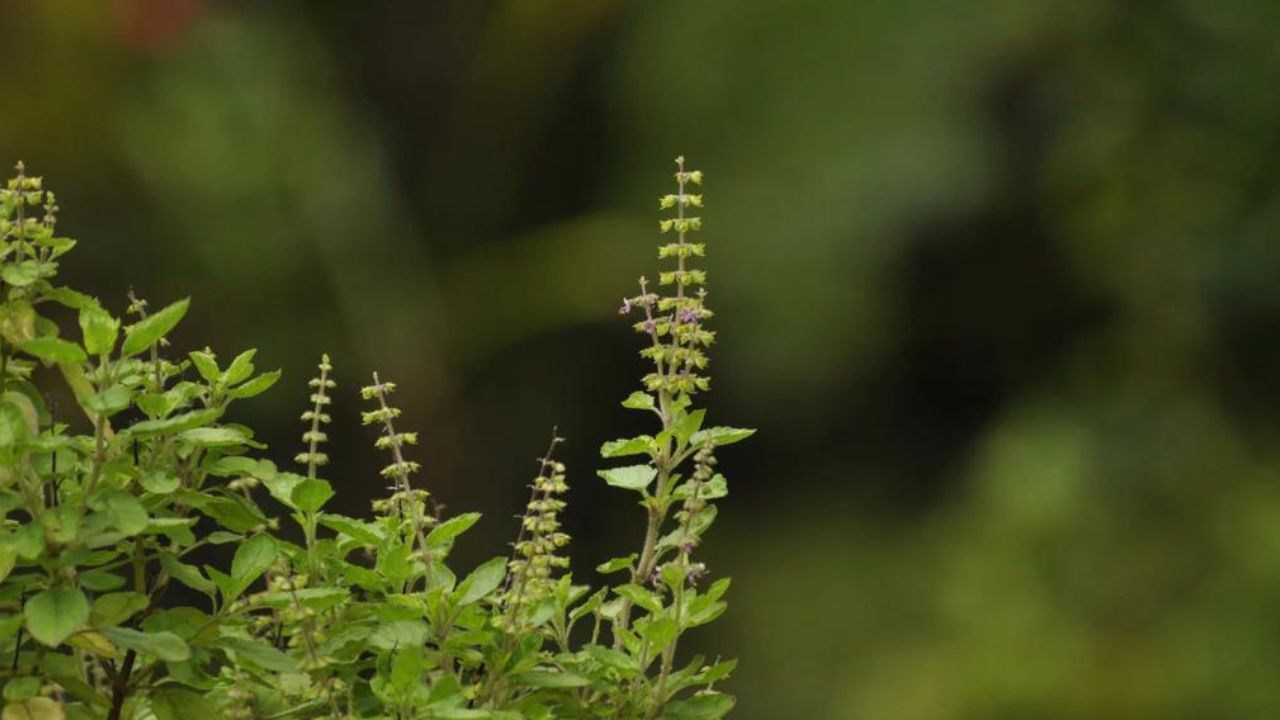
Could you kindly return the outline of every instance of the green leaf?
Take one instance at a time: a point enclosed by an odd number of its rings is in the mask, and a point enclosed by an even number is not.
[[[275,561],[278,553],[278,545],[270,535],[261,534],[250,538],[238,548],[233,559],[231,569],[231,576],[245,588],[271,567]]]
[[[126,579],[114,573],[103,570],[91,570],[78,574],[78,581],[82,588],[96,592],[104,592],[118,589],[126,585]]]
[[[232,398],[239,399],[247,399],[258,395],[264,392],[275,384],[281,376],[281,370],[274,370],[260,375],[228,391],[227,395]]]
[[[205,447],[221,447],[245,444],[251,439],[247,433],[241,429],[230,427],[198,427],[183,431],[180,435],[180,439]]]
[[[603,574],[608,574],[625,570],[630,570],[637,555],[633,553],[625,557],[618,557],[610,560],[597,566],[596,571]]]
[[[220,716],[220,711],[203,694],[171,685],[166,685],[151,691],[150,696],[151,709],[157,720],[206,720]]]
[[[88,621],[90,607],[86,595],[77,587],[60,587],[43,591],[31,597],[24,606],[24,613],[27,630],[36,640],[49,647],[56,647]]]
[[[629,600],[636,605],[652,612],[657,612],[662,609],[661,600],[656,594],[644,588],[634,584],[625,584],[614,589],[616,594]]]
[[[182,662],[191,658],[191,652],[186,642],[172,632],[161,632],[151,633],[120,627],[106,627],[99,631],[118,646],[138,652],[150,654],[165,662]]]
[[[232,636],[225,636],[220,639],[220,645],[234,654],[237,661],[243,663],[247,663],[269,671],[284,673],[295,673],[299,672],[298,664],[293,658],[268,644],[254,640]]]
[[[41,678],[32,676],[11,678],[4,686],[3,693],[4,699],[8,701],[17,701],[38,695],[42,685]]]
[[[587,678],[567,672],[527,672],[514,675],[512,679],[516,684],[530,687],[549,688],[571,688],[588,686],[592,682]]]
[[[756,429],[749,429],[726,427],[711,427],[693,433],[689,441],[691,445],[699,447],[709,439],[716,448],[721,447],[745,440],[755,434]]]
[[[6,282],[16,287],[23,287],[29,285],[40,278],[40,265],[34,259],[13,263],[6,263],[0,271],[0,276]]]
[[[594,659],[607,667],[630,673],[635,673],[641,670],[637,659],[621,651],[596,645],[588,645],[583,649]]]
[[[434,527],[427,536],[426,541],[428,546],[435,548],[440,548],[450,543],[457,537],[474,525],[480,518],[482,514],[473,512],[460,514],[449,519]]]
[[[337,587],[311,587],[290,591],[274,591],[261,593],[254,596],[254,601],[264,606],[278,608],[291,607],[297,604],[317,610],[325,610],[338,605],[350,597],[350,591],[345,588]]]
[[[190,412],[168,418],[138,422],[128,428],[129,433],[136,437],[147,437],[160,434],[181,432],[208,424],[217,420],[222,412],[216,408],[209,408]]]
[[[207,595],[211,596],[215,593],[216,588],[212,581],[205,577],[197,567],[183,563],[169,555],[162,555],[160,559],[162,569],[170,576],[184,585]]]
[[[100,306],[98,301],[93,297],[66,287],[59,287],[45,292],[43,297],[54,301],[66,307],[77,310],[83,310],[87,308]]]
[[[100,356],[108,356],[114,348],[118,335],[120,322],[95,303],[80,309],[79,320],[86,351],[91,355]]]
[[[319,510],[335,494],[330,484],[324,480],[308,478],[302,481],[293,488],[290,496],[294,507],[305,513],[313,513]]]
[[[653,396],[644,392],[637,391],[632,393],[621,404],[624,408],[642,410],[651,410],[655,408],[655,400]]]
[[[369,636],[368,640],[369,646],[388,651],[398,648],[413,646],[420,646],[426,642],[428,635],[428,628],[424,622],[416,620],[400,620],[380,623]]]
[[[257,349],[248,349],[236,356],[226,370],[222,374],[220,380],[224,386],[233,386],[249,377],[253,373],[254,367],[252,360],[256,354]]]
[[[690,439],[700,428],[706,413],[705,409],[699,409],[689,413],[682,413],[678,418],[673,428],[678,439],[682,442],[687,443]]]
[[[478,567],[460,583],[454,592],[454,602],[460,607],[469,605],[485,597],[499,587],[505,577],[507,566],[507,557],[496,557]]]
[[[147,510],[139,500],[126,492],[113,490],[103,492],[93,497],[90,502],[91,507],[106,514],[110,519],[113,526],[125,536],[132,536],[143,532],[149,525],[149,516]]]
[[[0,615],[0,641],[6,641],[17,633],[23,624],[23,616],[19,613],[8,615]]]
[[[132,391],[127,387],[120,385],[114,385],[102,391],[85,398],[83,402],[84,407],[93,412],[109,417],[129,407],[132,400]]]
[[[705,692],[690,698],[670,703],[664,709],[662,718],[673,720],[715,720],[724,716],[735,706],[734,697],[716,692]]]
[[[89,622],[91,626],[99,628],[119,625],[148,606],[149,600],[147,596],[134,592],[118,592],[101,595],[94,600],[91,607]]]
[[[200,351],[192,351],[188,355],[198,372],[205,381],[211,384],[218,382],[221,376],[221,372],[215,358],[211,353]]]
[[[377,545],[383,538],[381,531],[373,524],[336,514],[322,513],[316,517],[320,524],[330,529],[343,534],[367,546]]]
[[[0,582],[7,578],[15,566],[17,558],[16,548],[8,542],[0,543]]]
[[[674,640],[679,632],[679,627],[675,620],[666,616],[650,616],[642,623],[637,623],[637,629],[640,635],[649,642],[654,649],[659,652]]]
[[[24,342],[20,346],[23,351],[49,364],[60,363],[76,364],[85,362],[87,358],[85,351],[78,345],[53,336],[45,336],[31,339]]]
[[[657,471],[654,467],[647,465],[636,465],[597,471],[598,476],[605,480],[608,485],[631,490],[644,490],[656,477]]]
[[[61,704],[57,700],[45,697],[32,697],[26,699],[7,703],[0,714],[0,720],[66,720],[66,715]]]
[[[146,491],[157,494],[169,494],[180,488],[180,479],[172,473],[163,469],[157,469],[145,472],[139,477],[139,483]]]
[[[634,438],[613,440],[605,443],[601,446],[600,453],[602,458],[610,458],[634,455],[649,454],[654,439],[648,435],[642,435]]]
[[[128,358],[149,348],[172,330],[186,313],[189,305],[189,298],[174,303],[152,314],[129,328],[121,347],[121,355]]]

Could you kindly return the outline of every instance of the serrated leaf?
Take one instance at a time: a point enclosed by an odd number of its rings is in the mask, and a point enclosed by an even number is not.
[[[620,439],[606,442],[601,446],[600,453],[602,458],[610,458],[644,454],[649,453],[653,443],[653,438],[647,434],[632,438]]]
[[[81,308],[78,318],[86,351],[91,355],[98,356],[108,356],[114,348],[118,335],[120,324],[117,320],[95,303]]]
[[[330,529],[343,534],[367,546],[377,545],[383,538],[381,531],[375,525],[341,515],[326,513],[321,513],[317,518],[320,524]]]
[[[598,471],[597,473],[608,485],[621,488],[640,491],[645,489],[653,481],[657,474],[657,470],[653,467],[648,465],[635,465]]]
[[[228,367],[221,375],[221,383],[227,386],[232,386],[246,379],[253,373],[254,367],[252,360],[256,355],[257,349],[250,349],[242,352],[234,358]]]
[[[463,580],[459,584],[454,593],[454,603],[460,607],[468,605],[478,601],[493,592],[502,582],[506,574],[507,562],[506,557],[497,557],[481,565]]]
[[[0,277],[7,283],[16,287],[26,287],[40,278],[40,266],[35,260],[26,260],[14,263],[6,263],[0,271]]]
[[[146,437],[166,433],[176,433],[199,427],[215,421],[220,417],[221,411],[216,408],[210,408],[189,412],[168,418],[153,420],[147,420],[136,423],[128,428],[128,432],[135,437]]]
[[[619,557],[613,558],[597,566],[596,571],[603,574],[608,574],[620,571],[626,569],[631,569],[637,555],[633,553],[625,557]]]
[[[624,408],[642,410],[651,410],[655,408],[655,401],[653,396],[644,392],[637,391],[628,396],[621,404]]]
[[[688,443],[694,433],[700,430],[703,421],[706,413],[705,409],[699,409],[688,413],[684,413],[679,416],[673,428],[678,439],[682,442]]]
[[[20,347],[25,352],[48,364],[61,363],[78,364],[87,361],[87,356],[84,350],[74,343],[53,336],[44,336],[30,339],[22,343]]]
[[[149,348],[172,330],[186,313],[189,305],[189,299],[184,299],[171,304],[133,325],[127,332],[121,347],[121,355],[128,358]]]
[[[716,448],[721,447],[739,442],[748,438],[756,433],[756,429],[750,429],[726,427],[713,427],[700,430],[692,434],[689,441],[691,445],[700,447],[709,439]]]
[[[260,375],[228,391],[227,395],[232,398],[239,399],[245,399],[254,397],[264,392],[275,384],[281,376],[281,370],[274,370]]]
[[[473,512],[460,514],[449,519],[434,527],[427,536],[426,541],[428,546],[437,547],[443,547],[474,525],[480,518],[482,514]]]
[[[188,355],[200,376],[207,382],[211,384],[219,381],[221,376],[221,372],[215,358],[211,353],[200,351],[191,351]]]

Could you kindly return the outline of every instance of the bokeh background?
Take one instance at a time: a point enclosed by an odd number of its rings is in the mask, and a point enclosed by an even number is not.
[[[0,162],[24,160],[60,194],[63,229],[82,243],[64,266],[70,282],[120,307],[130,285],[155,302],[195,296],[179,340],[227,355],[252,345],[287,381],[240,412],[283,463],[295,453],[306,380],[320,351],[332,353],[343,388],[352,392],[375,367],[399,382],[408,424],[423,432],[424,481],[450,509],[481,509],[488,519],[457,551],[469,563],[504,551],[531,470],[554,424],[568,437],[577,573],[639,542],[640,512],[594,477],[599,443],[641,429],[618,405],[643,371],[635,339],[614,310],[638,274],[655,272],[656,197],[667,191],[677,152],[705,171],[711,300],[719,312],[711,420],[761,428],[757,437],[720,454],[733,488],[705,550],[713,572],[735,577],[730,613],[693,644],[743,661],[729,689],[741,697],[734,717],[899,720],[1280,717],[1280,6],[1272,0],[978,0],[671,0],[352,2],[161,0],[54,2],[0,0]],[[368,435],[350,419],[337,431],[331,475],[352,512],[381,492]],[[335,409],[351,419],[359,404],[349,395]]]

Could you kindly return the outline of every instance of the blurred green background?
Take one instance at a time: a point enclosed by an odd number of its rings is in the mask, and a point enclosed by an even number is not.
[[[1280,6],[1272,0],[983,0],[657,0],[384,2],[0,1],[0,162],[24,160],[60,194],[63,230],[83,243],[64,266],[69,282],[120,307],[129,284],[156,303],[195,296],[179,340],[226,354],[256,345],[262,365],[283,367],[287,382],[242,411],[282,463],[295,452],[306,379],[322,349],[333,354],[340,383],[352,392],[375,367],[399,382],[408,423],[424,433],[425,482],[451,509],[481,509],[489,519],[458,551],[468,563],[503,551],[533,463],[554,423],[568,436],[577,572],[640,541],[641,513],[593,477],[599,442],[640,429],[617,406],[643,371],[635,338],[613,311],[638,274],[655,272],[656,196],[667,191],[677,152],[705,171],[712,302],[719,312],[712,421],[761,428],[756,439],[721,452],[733,492],[705,549],[713,572],[735,577],[730,613],[693,644],[740,658],[735,717],[894,720],[1280,718],[1280,54]],[[353,511],[381,492],[368,435],[350,419],[338,430],[331,475]],[[335,410],[352,419],[358,403],[348,396]]]

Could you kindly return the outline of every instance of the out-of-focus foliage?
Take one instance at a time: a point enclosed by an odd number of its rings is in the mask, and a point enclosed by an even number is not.
[[[597,340],[615,304],[613,279],[641,260],[649,210],[631,198],[655,195],[651,159],[683,147],[716,181],[712,298],[722,313],[718,403],[766,430],[724,516],[733,540],[707,543],[714,565],[735,576],[736,601],[718,641],[744,660],[733,684],[740,718],[1272,718],[1279,707],[1280,634],[1270,619],[1280,599],[1280,216],[1278,7],[1268,0],[892,2],[449,2],[379,8],[122,0],[115,5],[6,3],[0,30],[0,61],[22,89],[0,114],[0,147],[59,180],[75,234],[100,238],[77,251],[101,265],[162,263],[169,286],[140,289],[163,297],[201,276],[219,308],[187,319],[206,333],[252,317],[259,345],[297,378],[322,345],[348,368],[371,363],[356,348],[381,343],[424,436],[428,474],[449,502],[499,513],[516,427],[558,421],[581,449],[635,429],[590,424],[613,379],[642,374],[623,347],[565,364],[563,347]],[[575,536],[618,548],[629,531],[570,517]],[[291,407],[283,400],[258,421],[286,438]],[[248,249],[270,256],[256,277],[241,266]],[[553,417],[547,407],[569,396],[575,408]]]

